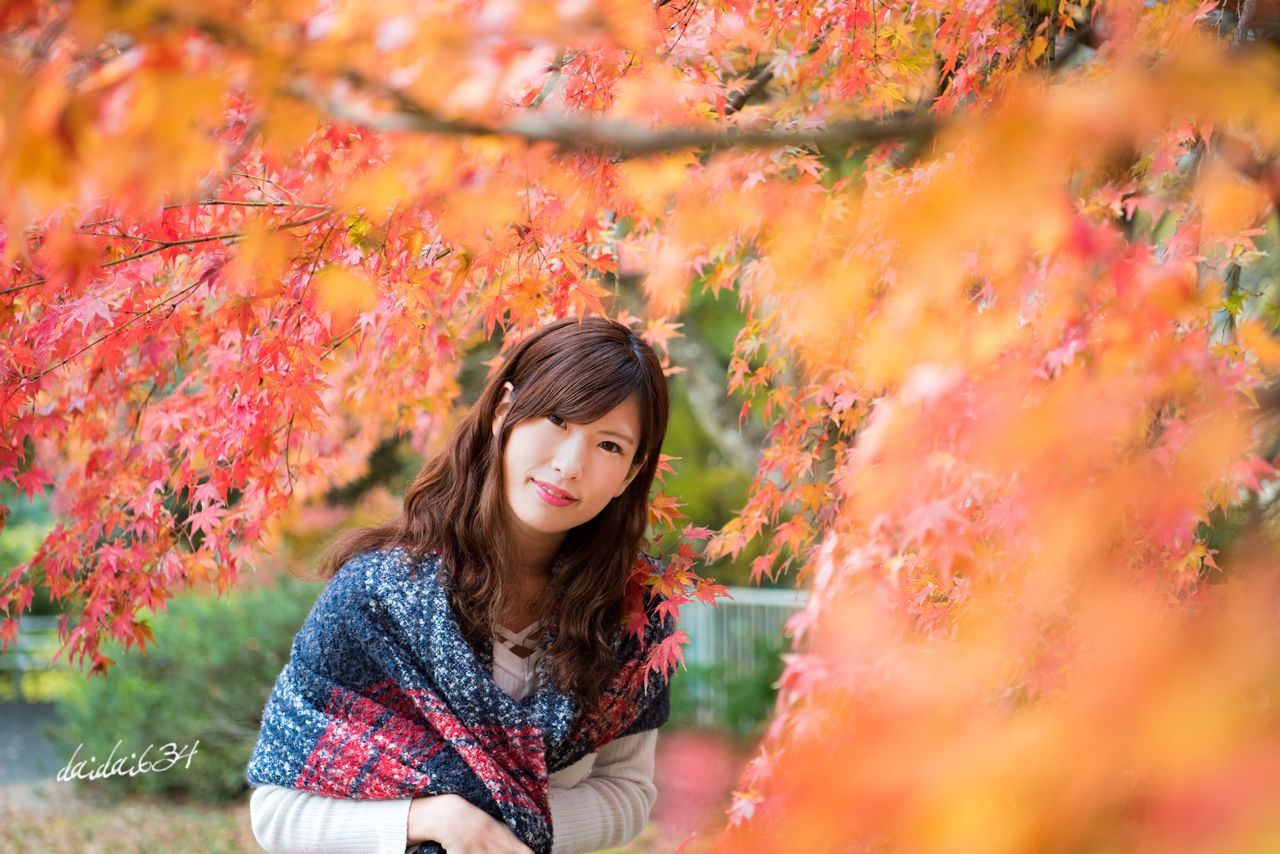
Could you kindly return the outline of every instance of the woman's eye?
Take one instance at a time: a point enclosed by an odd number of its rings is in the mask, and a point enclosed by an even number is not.
[[[561,417],[554,413],[551,413],[546,416],[554,425],[559,426],[565,426],[566,423]]]
[[[611,453],[622,453],[622,447],[616,443],[609,441],[601,443],[601,446]]]

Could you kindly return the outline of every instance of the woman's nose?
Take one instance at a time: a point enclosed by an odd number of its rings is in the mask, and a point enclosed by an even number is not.
[[[581,475],[581,457],[583,450],[581,441],[574,438],[568,438],[559,444],[552,460],[552,466],[563,478],[575,478]]]

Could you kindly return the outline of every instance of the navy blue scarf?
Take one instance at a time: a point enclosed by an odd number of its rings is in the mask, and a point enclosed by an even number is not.
[[[441,560],[436,554],[417,562],[415,576],[408,573],[415,560],[403,548],[369,550],[347,561],[329,582],[294,640],[290,659],[278,678],[264,711],[260,735],[245,776],[251,786],[271,784],[338,798],[385,799],[456,793],[504,823],[536,853],[549,854],[553,836],[547,777],[618,737],[663,725],[669,713],[669,686],[663,674],[646,671],[648,653],[675,628],[651,609],[642,640],[619,629],[614,642],[618,671],[604,689],[598,707],[589,714],[556,686],[546,671],[547,655],[537,661],[538,688],[519,702],[502,691],[492,679],[491,647],[477,651],[464,639],[439,576]],[[556,626],[547,625],[541,643],[554,640]]]

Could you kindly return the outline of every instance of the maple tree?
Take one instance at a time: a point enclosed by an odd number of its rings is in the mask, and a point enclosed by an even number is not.
[[[398,431],[426,452],[457,399],[461,356],[499,330],[513,338],[547,318],[596,311],[622,316],[664,349],[692,286],[734,296],[748,319],[735,344],[727,386],[770,426],[747,505],[719,532],[684,526],[673,496],[654,500],[655,524],[671,533],[664,576],[644,579],[679,601],[718,595],[694,565],[764,542],[755,577],[793,570],[815,593],[795,620],[777,711],[716,842],[733,850],[833,850],[843,845],[992,851],[1078,846],[1245,847],[1280,831],[1266,806],[1280,789],[1275,545],[1255,535],[1220,568],[1203,528],[1214,509],[1276,493],[1273,374],[1280,366],[1272,248],[1280,183],[1280,62],[1263,44],[1277,21],[1273,3],[911,2],[416,3],[295,0],[119,3],[24,0],[0,10],[0,235],[5,251],[0,287],[0,474],[28,496],[54,485],[59,522],[32,560],[0,579],[8,641],[37,584],[84,605],[61,629],[70,654],[102,671],[104,636],[145,647],[150,634],[138,615],[194,580],[233,586],[283,510],[357,476],[378,441]],[[643,316],[625,312],[620,295],[639,279],[647,302]],[[679,661],[679,636],[656,666]]]

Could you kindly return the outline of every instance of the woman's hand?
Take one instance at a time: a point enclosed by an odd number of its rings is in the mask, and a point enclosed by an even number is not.
[[[412,799],[408,820],[408,843],[412,844],[430,840],[438,843],[450,854],[533,854],[532,850],[520,841],[508,827],[457,794],[447,794]]]

